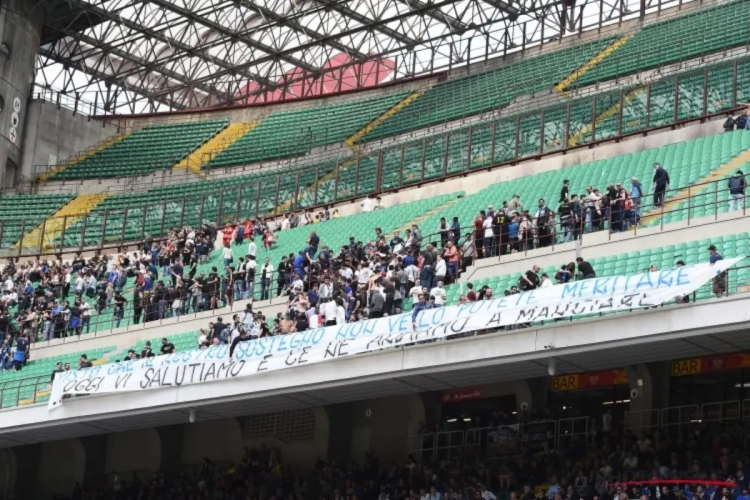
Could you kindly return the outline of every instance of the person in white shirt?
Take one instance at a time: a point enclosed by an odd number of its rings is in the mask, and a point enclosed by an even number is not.
[[[547,274],[546,273],[542,275],[541,282],[539,286],[539,288],[545,288],[553,286],[553,285],[549,278]]]
[[[6,280],[4,284],[4,286],[6,291],[10,291],[13,290],[14,287],[14,283],[11,277],[9,276]]]
[[[365,199],[361,202],[362,212],[369,212],[374,210],[376,206],[376,200],[373,200],[368,194]]]
[[[361,284],[366,285],[372,273],[369,267],[363,267],[360,263],[358,266],[358,283]]]
[[[447,265],[445,261],[442,256],[443,255],[438,254],[437,262],[435,266],[434,275],[434,282],[438,282],[440,281],[444,282],[447,271]]]
[[[310,329],[316,329],[321,327],[320,322],[320,315],[317,314],[314,307],[311,307],[307,313],[308,322]]]
[[[264,261],[263,267],[261,269],[261,300],[268,300],[269,298],[271,286],[274,274],[274,268],[267,256]]]
[[[611,433],[612,431],[612,415],[611,410],[607,410],[602,416],[602,431],[606,433]]]
[[[488,216],[482,223],[482,227],[484,231],[483,236],[483,247],[485,252],[485,256],[488,257],[494,256],[494,249],[492,244],[493,242],[494,234],[492,226],[492,218]]]
[[[333,287],[331,283],[331,279],[327,276],[324,281],[320,286],[318,291],[320,300],[324,300],[331,299],[333,294]]]
[[[223,258],[225,267],[230,265],[233,259],[233,252],[231,248],[232,247],[224,247],[223,252]]]
[[[408,295],[412,298],[412,302],[415,306],[419,301],[419,296],[423,293],[424,289],[421,285],[422,284],[417,283],[409,290],[409,294]]]
[[[404,271],[405,271],[408,283],[417,283],[419,278],[419,268],[413,263],[406,267]]]
[[[497,496],[495,494],[488,490],[486,486],[482,486],[482,491],[481,496],[482,500],[497,500]]]
[[[339,271],[339,275],[348,281],[349,280],[353,278],[353,272],[351,268],[349,267],[342,267]]]
[[[438,281],[436,286],[430,290],[430,295],[435,297],[435,305],[440,306],[444,305],[447,295],[443,287],[443,281]]]
[[[257,253],[257,246],[255,243],[253,238],[250,238],[247,252],[247,256],[251,256],[256,259]]]
[[[84,292],[85,281],[83,277],[80,273],[77,273],[77,275],[75,281],[75,292],[78,297],[82,296]]]
[[[343,300],[340,298],[336,298],[336,325],[344,325],[346,322],[346,311],[343,305]]]
[[[16,290],[11,290],[13,291],[7,292],[3,297],[3,301],[7,304],[5,305],[11,306],[17,303],[18,299],[18,294],[14,291]]]
[[[294,289],[303,290],[304,288],[304,283],[301,278],[299,274],[295,274],[295,278],[293,282],[292,283],[292,288]]]
[[[324,318],[325,322],[325,326],[335,326],[337,323],[337,305],[335,301],[331,300],[326,300],[321,307],[321,314]]]

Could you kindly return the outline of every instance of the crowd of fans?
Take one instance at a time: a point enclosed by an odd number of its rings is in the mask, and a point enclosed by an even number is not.
[[[215,463],[207,457],[193,473],[167,475],[157,472],[150,478],[123,480],[115,473],[83,487],[78,484],[71,496],[58,496],[58,500],[203,499],[240,500],[491,500],[499,499],[528,500],[743,500],[750,495],[750,477],[747,470],[747,445],[750,435],[739,421],[728,421],[710,426],[702,422],[669,429],[642,429],[634,433],[611,425],[612,413],[606,413],[592,432],[564,446],[555,447],[555,435],[538,438],[528,433],[520,436],[520,446],[497,448],[487,441],[477,441],[465,446],[419,457],[411,455],[401,464],[383,462],[369,452],[361,464],[318,459],[312,472],[294,473],[273,449],[246,450],[239,463]],[[619,485],[627,481],[648,481],[644,484]],[[503,423],[501,418],[494,422],[500,427]]]
[[[417,224],[389,235],[374,227],[372,238],[364,242],[350,236],[347,242],[322,242],[314,225],[340,216],[326,208],[318,213],[290,213],[277,220],[249,220],[219,229],[211,225],[170,230],[167,238],[160,242],[147,235],[136,251],[107,254],[98,251],[87,260],[80,253],[68,263],[59,257],[21,263],[11,258],[2,271],[3,295],[0,304],[0,329],[5,335],[1,355],[4,368],[21,369],[29,357],[30,343],[90,332],[93,312],[97,321],[108,321],[116,329],[127,316],[130,324],[146,323],[230,305],[241,299],[286,299],[287,310],[269,319],[250,302],[228,322],[219,318],[202,331],[196,343],[200,348],[216,343],[235,344],[244,340],[399,314],[411,307],[413,318],[422,310],[443,306],[448,298],[445,286],[455,282],[475,258],[492,257],[550,244],[557,235],[552,219],[559,215],[564,241],[578,237],[582,232],[601,229],[603,221],[625,225],[637,222],[643,187],[633,178],[629,194],[619,183],[608,187],[603,195],[593,188],[579,198],[570,194],[567,180],[562,184],[557,212],[550,210],[542,199],[532,219],[517,195],[496,211],[492,206],[478,214],[473,228],[464,232],[455,216],[451,222],[441,218],[435,233],[425,236]],[[505,295],[597,276],[592,266],[582,259],[564,265],[552,276],[541,274],[535,265]],[[305,246],[274,264],[267,257],[258,262],[257,239],[268,249],[275,245],[275,232],[311,224],[311,230]],[[487,286],[477,290],[468,282],[459,303],[493,298],[493,290]],[[661,166],[655,163],[655,196],[669,185],[669,176]],[[223,266],[206,267],[218,239],[222,245]],[[364,211],[382,209],[382,200],[367,198],[361,203]]]

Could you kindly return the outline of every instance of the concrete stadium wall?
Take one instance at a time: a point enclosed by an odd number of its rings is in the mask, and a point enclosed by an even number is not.
[[[25,129],[28,111],[27,107],[35,72],[35,63],[40,44],[43,21],[42,9],[37,9],[35,3],[24,0],[10,0],[0,3],[0,39],[8,47],[8,57],[0,66],[0,95],[3,103],[0,112],[0,187],[12,187],[21,180],[22,146],[25,141]]]
[[[242,457],[242,433],[238,419],[227,419],[204,421],[184,426],[184,436],[181,457],[181,463],[185,464],[196,465],[201,463],[203,457],[207,457],[214,461],[233,461],[238,464]]]
[[[54,165],[97,144],[106,139],[117,134],[117,128],[102,121],[79,114],[50,102],[39,100],[29,102],[25,131],[21,169],[24,176],[32,179],[35,175],[35,166]]]
[[[60,441],[55,441],[44,443],[39,456],[38,473],[34,498],[47,499],[58,493],[64,493],[68,496],[73,490],[76,483],[82,483],[84,479],[85,467],[85,453],[80,439],[68,439]],[[20,472],[22,479],[24,473]],[[27,473],[34,475],[31,471]]]
[[[143,429],[110,434],[106,436],[106,452],[104,466],[105,474],[139,471],[143,470],[152,471],[159,470],[161,461],[162,445],[159,435],[155,429]]]

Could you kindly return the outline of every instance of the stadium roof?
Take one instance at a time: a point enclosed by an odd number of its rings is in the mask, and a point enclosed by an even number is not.
[[[236,104],[332,92],[329,82],[337,81],[336,91],[366,86],[452,67],[466,62],[470,53],[472,61],[562,35],[560,25],[573,32],[584,27],[583,18],[618,19],[621,7],[641,0],[323,0],[53,0],[45,2],[47,11],[38,66],[37,85],[82,97],[108,112],[135,113]]]

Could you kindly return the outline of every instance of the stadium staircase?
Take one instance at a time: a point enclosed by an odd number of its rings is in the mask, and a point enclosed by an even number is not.
[[[63,163],[55,166],[50,170],[38,176],[36,181],[43,183],[61,173],[67,169],[91,157],[125,139],[131,132],[126,132],[114,136],[101,142],[101,143],[93,147],[87,149],[71,157]]]
[[[458,201],[465,193],[461,192],[455,194],[456,198],[449,200],[442,204],[435,207],[420,215],[411,221],[396,229],[387,236],[392,237],[395,232],[398,232],[403,235],[405,231],[415,225],[419,226],[424,221],[436,214],[456,204]],[[420,228],[423,235],[432,233],[434,232],[428,229],[426,232],[424,228]]]
[[[255,121],[247,123],[230,123],[226,128],[206,142],[174,166],[172,170],[181,170],[188,169],[200,178],[204,178],[205,174],[202,171],[203,166],[212,158],[229,147],[248,132],[258,125],[259,121]]]
[[[357,142],[384,122],[403,109],[411,104],[422,96],[424,92],[416,91],[407,96],[401,101],[396,104],[374,120],[356,132],[344,141],[346,146],[350,148],[355,154],[359,152]]]
[[[97,193],[95,194],[79,194],[58,210],[53,214],[43,221],[34,229],[24,236],[22,242],[15,243],[17,248],[20,243],[25,247],[34,248],[41,248],[42,243],[45,249],[52,247],[58,238],[63,234],[64,230],[72,226],[89,213],[104,200],[110,196],[109,193]]]
[[[568,138],[568,146],[573,147],[577,145],[583,140],[590,140],[592,133],[601,126],[618,114],[620,107],[620,101],[618,100],[596,116],[593,122],[586,125],[578,132]],[[644,86],[630,91],[624,97],[623,108],[635,100],[647,90]]]
[[[615,40],[608,46],[594,56],[556,85],[555,84],[554,89],[564,95],[567,95],[567,89],[577,80],[593,68],[598,65],[628,42],[633,37],[630,35],[624,35]]]

